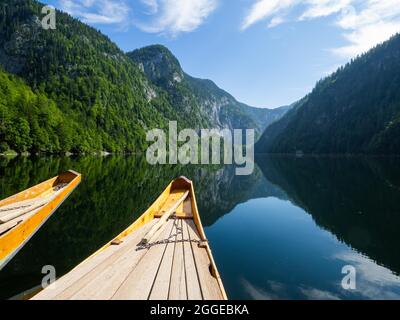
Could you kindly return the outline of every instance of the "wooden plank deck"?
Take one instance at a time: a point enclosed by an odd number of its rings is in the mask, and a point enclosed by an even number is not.
[[[204,299],[211,300],[222,299],[222,294],[217,280],[211,275],[209,267],[211,263],[206,249],[199,247],[197,243],[188,241],[200,239],[193,220],[187,216],[168,220],[167,225],[156,240],[164,242],[145,249],[137,250],[137,245],[144,236],[159,219],[155,219],[125,238],[121,244],[112,246],[88,259],[56,282],[54,287],[47,288],[36,296],[34,300],[64,299],[91,300],[143,300],[147,299],[158,300],[197,300]]]

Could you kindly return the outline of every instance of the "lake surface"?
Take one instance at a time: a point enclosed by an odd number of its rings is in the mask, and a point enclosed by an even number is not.
[[[58,276],[62,276],[133,222],[156,198],[169,182],[177,176],[184,175],[194,181],[198,204],[203,223],[229,298],[234,299],[400,299],[400,158],[365,158],[259,157],[254,173],[250,176],[235,176],[235,167],[165,166],[149,166],[142,156],[131,157],[29,158],[0,159],[0,199],[27,188],[71,168],[83,174],[83,180],[80,186],[10,263],[0,273],[0,299],[6,299],[40,285],[42,277],[41,270],[44,265],[54,265]],[[355,269],[355,289],[345,290],[342,285],[342,268],[349,265]]]

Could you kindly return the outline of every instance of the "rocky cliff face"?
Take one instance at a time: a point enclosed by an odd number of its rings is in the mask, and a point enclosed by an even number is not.
[[[182,112],[192,116],[194,113],[201,119],[200,124],[215,128],[242,129],[255,129],[257,134],[260,135],[266,127],[275,121],[279,120],[287,111],[288,107],[273,109],[264,109],[252,107],[239,102],[231,95],[218,87],[215,83],[209,80],[195,78],[185,73],[182,68],[177,58],[166,48],[160,45],[154,45],[130,52],[128,55],[139,67],[143,71],[153,84],[165,90],[168,94],[168,99],[178,112]]]

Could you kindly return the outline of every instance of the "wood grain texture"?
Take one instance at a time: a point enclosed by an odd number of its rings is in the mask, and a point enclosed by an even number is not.
[[[183,243],[179,241],[182,241],[183,237],[182,232],[182,218],[176,221],[179,223],[176,241],[178,241],[175,245],[174,255],[172,268],[171,275],[171,280],[169,293],[168,298],[170,300],[187,300],[186,283],[185,265],[183,247]]]
[[[166,244],[160,244],[150,248],[138,264],[132,271],[111,299],[115,300],[146,300],[149,298],[152,287],[166,248]],[[168,239],[171,234],[173,226],[173,220],[168,221],[168,226],[158,240]]]

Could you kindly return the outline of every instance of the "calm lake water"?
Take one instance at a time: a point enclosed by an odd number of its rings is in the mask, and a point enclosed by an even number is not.
[[[199,208],[203,223],[229,298],[234,299],[400,299],[400,158],[329,158],[259,157],[253,176],[235,176],[234,167],[164,166],[149,166],[141,156],[131,157],[31,158],[0,159],[0,198],[4,198],[69,169],[73,169],[83,174],[82,184],[0,274],[0,299],[6,299],[40,285],[42,277],[41,270],[44,265],[54,265],[60,277],[129,225],[148,207],[171,180],[180,175],[185,175],[194,181]],[[342,268],[350,265],[356,269],[356,290],[345,290],[341,284],[343,277]]]

